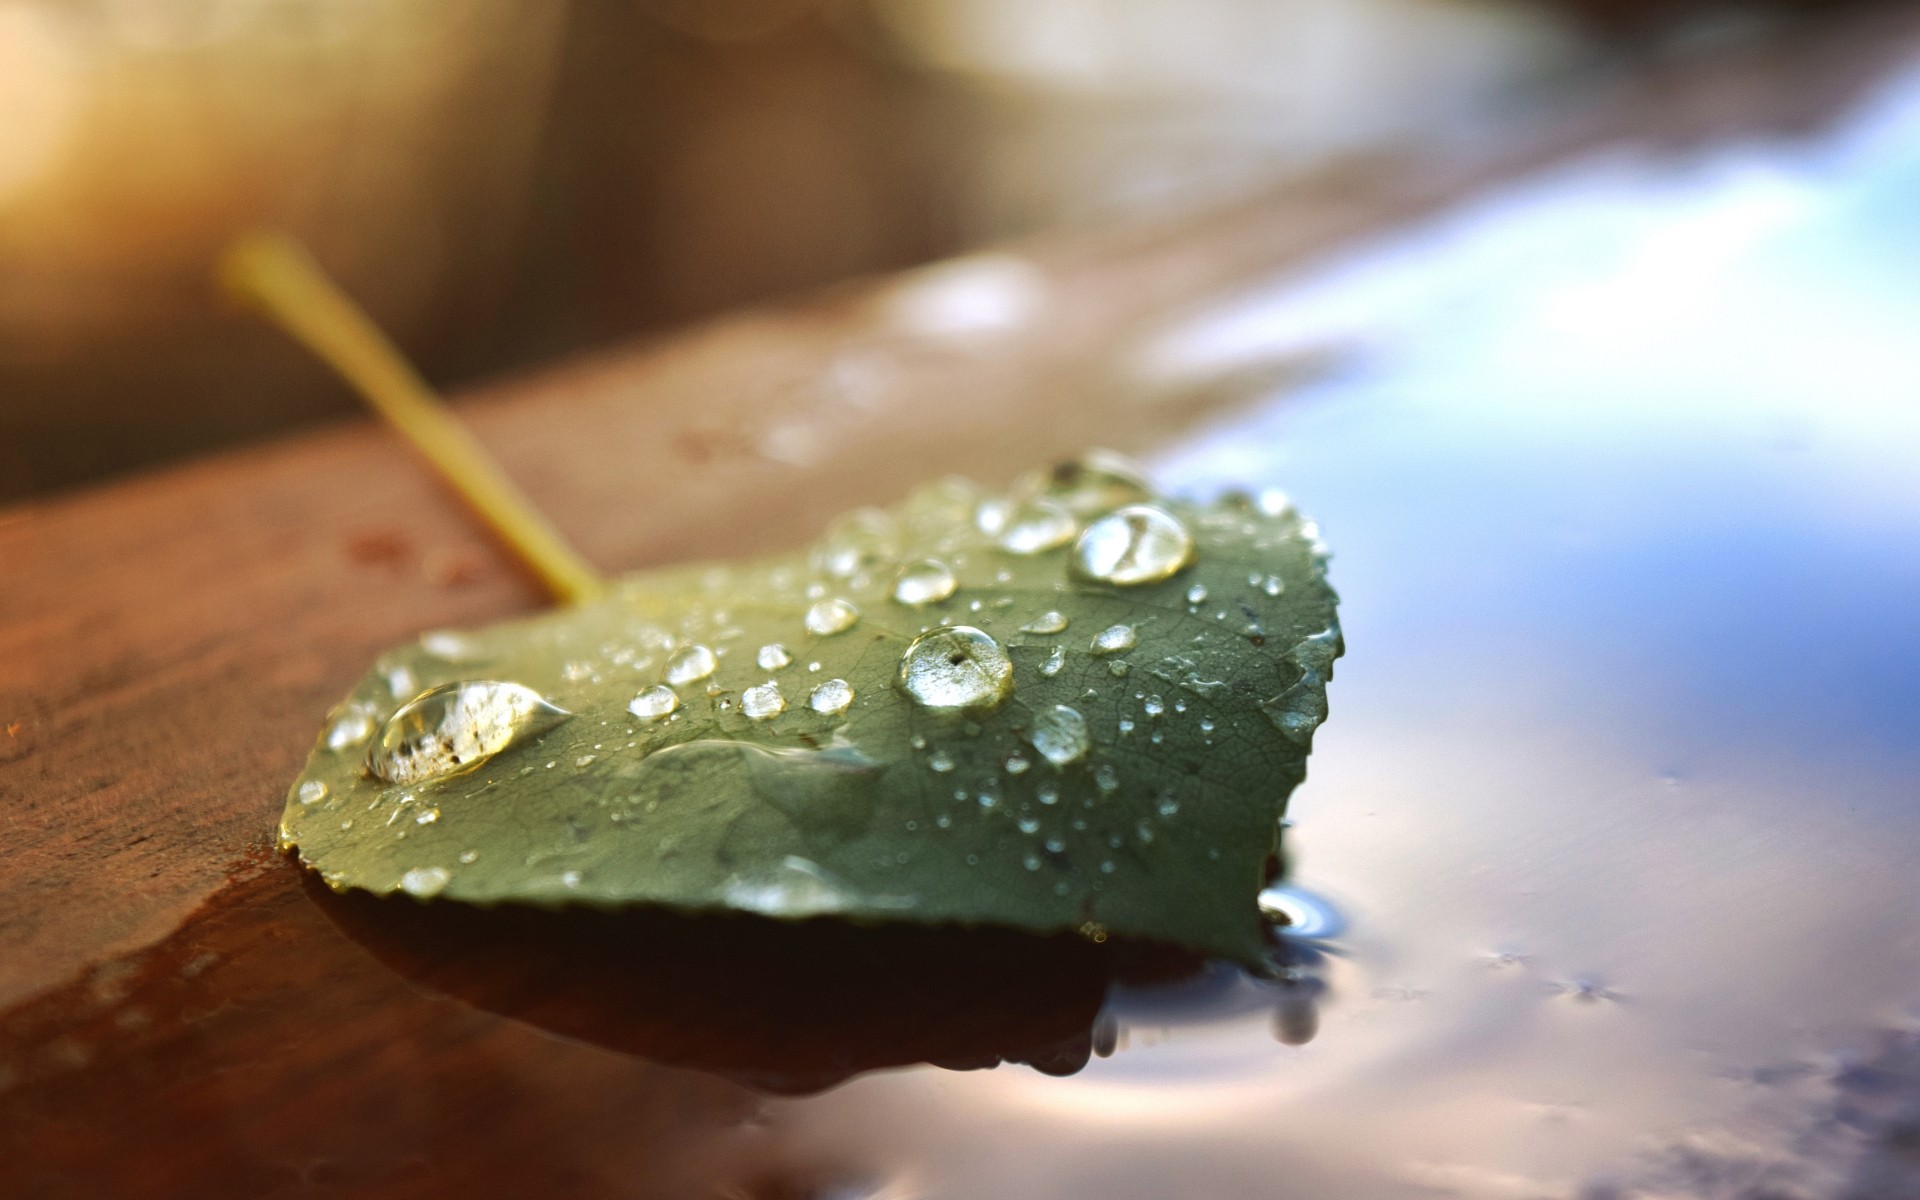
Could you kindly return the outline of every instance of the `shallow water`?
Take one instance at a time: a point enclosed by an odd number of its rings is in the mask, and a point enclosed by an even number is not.
[[[1907,81],[1822,142],[1726,148],[1685,161],[1612,160],[1563,170],[1169,329],[1142,347],[1138,370],[1196,377],[1302,351],[1341,350],[1329,376],[1156,456],[1175,489],[1281,485],[1321,524],[1332,546],[1349,646],[1293,817],[1294,882],[1345,922],[1293,996],[1280,1040],[1273,993],[1227,976],[1115,995],[1118,1052],[1063,1080],[1016,1068],[962,1074],[923,1068],[867,1076],[819,1097],[777,1103],[769,1119],[802,1142],[872,1167],[884,1196],[1318,1197],[1915,1196],[1920,1188],[1920,636],[1920,102],[1920,82]]]

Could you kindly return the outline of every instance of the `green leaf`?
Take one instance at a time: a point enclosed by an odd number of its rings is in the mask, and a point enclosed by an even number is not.
[[[772,917],[974,925],[1152,940],[1256,965],[1265,945],[1258,903],[1289,791],[1299,782],[1341,641],[1315,531],[1278,497],[1230,496],[1204,508],[1156,496],[1123,459],[1097,453],[995,497],[957,480],[924,487],[895,511],[860,510],[838,521],[809,552],[749,565],[689,568],[625,578],[604,601],[469,633],[433,633],[384,657],[331,717],[286,805],[280,837],[334,887],[467,902],[744,911]]]

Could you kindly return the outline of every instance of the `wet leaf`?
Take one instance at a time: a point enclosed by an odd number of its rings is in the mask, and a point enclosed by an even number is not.
[[[625,578],[604,601],[469,633],[437,633],[386,656],[332,715],[288,801],[280,834],[333,886],[483,904],[638,906],[881,922],[978,925],[1154,940],[1252,964],[1264,953],[1259,895],[1288,793],[1300,780],[1341,639],[1315,531],[1278,497],[1231,496],[1204,507],[1156,496],[1125,461],[1097,454],[992,496],[956,480],[925,487],[895,511],[861,510],[835,523],[810,551],[755,564],[684,569]]]

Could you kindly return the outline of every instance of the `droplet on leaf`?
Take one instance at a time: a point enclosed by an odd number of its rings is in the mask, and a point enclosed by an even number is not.
[[[761,669],[769,671],[780,670],[791,664],[792,658],[782,644],[770,643],[761,647],[756,656],[756,662]]]
[[[409,870],[399,880],[398,888],[417,898],[426,899],[435,896],[445,889],[451,878],[450,873],[443,867],[429,867]]]
[[[1084,757],[1090,748],[1087,725],[1084,716],[1072,707],[1056,704],[1036,712],[1027,735],[1034,748],[1055,767],[1063,767]]]
[[[776,683],[770,682],[744,690],[741,697],[741,712],[750,719],[759,720],[770,719],[784,712],[787,706],[785,699]]]
[[[1057,611],[1049,611],[1032,621],[1020,626],[1020,632],[1036,634],[1057,634],[1068,629],[1069,621],[1065,615]]]
[[[826,715],[836,715],[844,712],[851,706],[855,692],[845,679],[835,678],[826,681],[815,687],[809,697],[808,704],[813,711]]]
[[[471,681],[440,685],[399,708],[384,724],[368,755],[368,771],[389,783],[413,783],[469,769],[507,748],[515,739],[548,726],[567,715],[531,689],[512,682]]]
[[[662,685],[655,685],[640,692],[628,705],[629,711],[635,716],[645,721],[654,721],[668,716],[679,707],[679,696],[671,689]]]
[[[1012,663],[1000,645],[987,633],[967,625],[935,629],[914,639],[902,658],[899,678],[901,687],[921,706],[937,711],[986,712],[1001,706],[1014,692]]]
[[[1194,539],[1184,524],[1165,509],[1152,505],[1129,505],[1094,521],[1081,535],[1075,545],[1070,560],[1074,574],[1084,579],[1122,586],[1137,586],[1167,579],[1188,565],[1194,553]]]
[[[664,673],[665,682],[677,687],[709,678],[718,667],[717,657],[709,647],[699,644],[692,644],[674,653],[667,661]]]
[[[807,631],[817,636],[829,636],[845,632],[853,627],[859,619],[858,609],[849,601],[839,598],[832,598],[814,603],[806,612],[804,623]]]
[[[948,599],[956,592],[958,584],[953,571],[942,562],[934,559],[922,559],[909,564],[901,569],[893,584],[892,597],[896,602],[912,607],[920,607]]]
[[[1124,652],[1133,649],[1138,643],[1137,633],[1132,626],[1124,624],[1115,624],[1102,631],[1092,641],[1090,645],[1091,652],[1097,655],[1106,655]]]
[[[1072,513],[1059,504],[1046,500],[1033,500],[1020,505],[1007,516],[1004,528],[999,535],[999,545],[1008,552],[1020,555],[1034,555],[1059,547],[1072,540],[1079,526]]]

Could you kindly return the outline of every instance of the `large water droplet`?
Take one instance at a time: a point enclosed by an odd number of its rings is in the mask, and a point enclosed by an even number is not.
[[[857,623],[859,616],[857,608],[847,600],[839,598],[831,598],[814,603],[806,612],[804,620],[806,630],[818,636],[828,636],[845,632]]]
[[[792,657],[781,644],[771,643],[760,647],[756,657],[756,662],[762,670],[772,671],[782,669],[791,664]]]
[[[1137,635],[1134,627],[1124,624],[1116,624],[1104,630],[1093,639],[1090,646],[1091,652],[1097,655],[1106,655],[1124,652],[1137,646]]]
[[[664,673],[665,680],[670,685],[681,686],[708,678],[716,671],[718,663],[716,655],[709,647],[695,643],[675,652],[667,661]]]
[[[397,710],[383,726],[368,754],[368,770],[389,783],[407,784],[467,769],[503,750],[517,738],[546,727],[568,715],[529,688],[513,683],[486,681],[448,683],[432,689]]]
[[[954,572],[941,561],[930,559],[923,559],[903,567],[896,578],[892,590],[892,598],[901,604],[918,607],[946,600],[956,592],[958,584]]]
[[[1090,745],[1086,722],[1082,714],[1066,705],[1054,705],[1035,713],[1027,738],[1039,753],[1056,767],[1063,767],[1085,756]]]
[[[1039,672],[1046,677],[1053,677],[1063,668],[1065,661],[1065,653],[1063,647],[1055,646],[1049,655],[1038,667]]]
[[[741,712],[751,720],[768,720],[784,712],[787,706],[785,699],[776,683],[770,682],[745,689],[741,697]]]
[[[914,639],[903,656],[899,678],[902,688],[921,706],[942,711],[989,711],[1004,703],[1014,692],[1012,663],[1000,645],[985,632],[967,625],[934,629]]]
[[[1162,508],[1150,505],[1129,505],[1095,521],[1081,535],[1070,558],[1074,574],[1090,580],[1124,586],[1142,585],[1169,578],[1191,562],[1194,546],[1192,536],[1183,523]]]
[[[400,879],[398,885],[400,889],[417,898],[430,898],[441,892],[450,882],[450,873],[444,868],[436,866],[409,870]]]
[[[679,707],[679,698],[673,690],[663,685],[655,685],[642,691],[629,703],[628,708],[633,715],[645,721],[654,721],[668,716]]]
[[[1012,553],[1026,555],[1038,554],[1061,546],[1072,540],[1078,528],[1077,519],[1064,507],[1048,500],[1035,500],[1019,504],[1009,515],[998,539],[1000,547]]]
[[[808,701],[809,706],[813,711],[826,715],[835,715],[845,712],[850,706],[854,698],[854,690],[845,679],[836,678],[825,681],[813,689]]]

